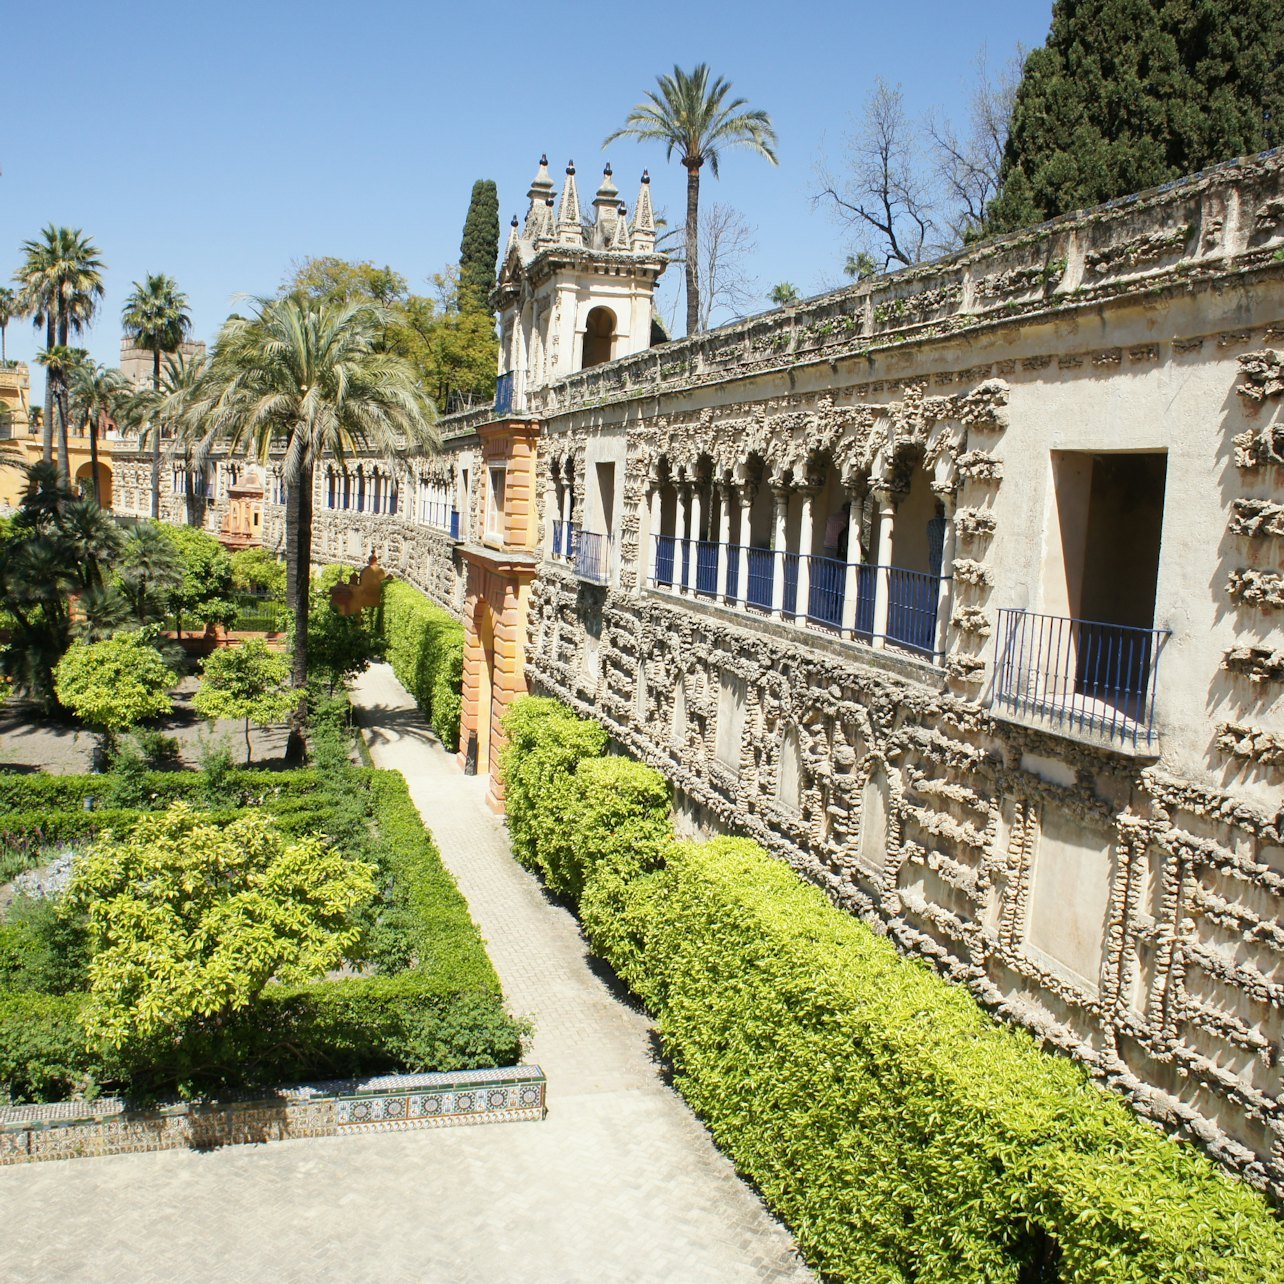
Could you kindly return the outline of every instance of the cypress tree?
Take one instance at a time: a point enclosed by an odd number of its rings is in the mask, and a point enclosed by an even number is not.
[[[988,211],[987,232],[1010,230],[1162,183],[1227,159],[1279,145],[1284,139],[1284,4],[1279,0],[1056,0],[1048,41],[1029,55],[1016,97],[1000,178],[1000,192]]]
[[[486,308],[489,296],[496,286],[496,266],[499,248],[499,209],[496,183],[491,180],[477,180],[473,186],[469,207],[464,226],[460,250],[460,269],[461,303]]]

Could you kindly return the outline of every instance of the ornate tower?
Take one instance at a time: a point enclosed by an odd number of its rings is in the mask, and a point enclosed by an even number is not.
[[[648,175],[644,173],[635,216],[630,226],[608,163],[592,203],[592,222],[582,216],[574,162],[568,164],[559,206],[544,155],[528,192],[529,208],[523,225],[514,217],[493,300],[500,315],[500,376],[511,375],[512,410],[525,410],[528,393],[572,372],[643,350],[650,346],[654,287],[668,260],[655,250],[655,230]]]

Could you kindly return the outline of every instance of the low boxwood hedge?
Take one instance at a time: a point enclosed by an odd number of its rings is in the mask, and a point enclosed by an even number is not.
[[[464,631],[461,622],[450,613],[431,603],[423,594],[404,581],[396,580],[385,584],[382,602],[382,618],[386,657],[400,681],[413,696],[444,746],[453,752],[459,746]]]
[[[1261,1196],[1223,1173],[1195,1147],[1165,1137],[1092,1082],[1073,1061],[1042,1051],[1028,1033],[993,1021],[966,991],[912,960],[749,840],[678,842],[671,838],[665,784],[655,771],[630,763],[631,773],[591,754],[605,737],[551,702],[526,700],[509,712],[508,819],[523,858],[565,891],[577,891],[589,940],[655,1014],[678,1086],[737,1165],[792,1228],[810,1261],[830,1279],[856,1281],[1256,1281],[1284,1278],[1284,1233]]]

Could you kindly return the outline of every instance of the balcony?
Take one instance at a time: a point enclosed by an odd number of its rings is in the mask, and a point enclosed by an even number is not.
[[[767,613],[877,645],[891,645],[939,660],[938,624],[941,595],[948,578],[890,566],[851,563],[831,558],[662,535],[655,537],[654,571],[649,582],[653,588],[714,600],[754,613]],[[878,628],[880,598],[885,604],[885,622]],[[804,575],[807,587],[805,606],[799,599]]]
[[[1171,635],[1168,630],[1146,629],[1003,608],[999,611],[993,708],[1020,722],[1078,738],[1087,738],[1133,752],[1158,752],[1158,737],[1153,723],[1161,649]]]
[[[577,525],[573,522],[557,520],[553,524],[553,533],[552,556],[555,560],[572,561],[575,555]]]
[[[506,415],[512,411],[514,374],[510,371],[499,375],[497,379],[494,406],[494,413],[499,416]]]
[[[452,505],[442,501],[425,501],[422,506],[423,524],[431,528],[449,533],[452,540],[459,540],[460,514]]]
[[[576,575],[579,579],[600,585],[608,584],[610,572],[610,540],[606,535],[583,531],[579,531],[575,539],[575,549],[573,557]]]

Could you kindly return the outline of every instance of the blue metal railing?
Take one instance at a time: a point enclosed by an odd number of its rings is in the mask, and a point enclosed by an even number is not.
[[[735,544],[727,544],[727,572],[726,595],[728,599],[735,599],[739,596],[740,546]]]
[[[576,577],[599,584],[608,583],[610,568],[610,542],[607,536],[598,533],[579,531],[575,539],[575,551],[574,558]]]
[[[695,590],[698,595],[716,596],[718,592],[718,558],[719,546],[716,542],[696,541]]]
[[[941,581],[940,576],[893,567],[880,568],[887,574],[888,608],[886,638],[908,648],[931,655],[936,653],[937,620]]]
[[[669,536],[656,536],[656,565],[654,583],[660,586],[673,586],[675,582],[674,578],[675,566],[676,542],[675,537]]]
[[[554,521],[553,528],[553,557],[569,561],[574,560],[577,529],[575,522]]]
[[[426,501],[423,506],[423,518],[424,524],[437,529],[450,530],[457,538],[458,514],[446,501]]]
[[[746,598],[747,605],[767,610],[771,610],[775,567],[775,554],[771,549],[751,548],[746,550],[747,573]]]
[[[847,564],[840,560],[814,556],[809,559],[809,597],[807,614],[810,620],[833,627],[841,627],[846,593]]]
[[[1141,628],[1000,608],[993,704],[1019,715],[1053,724],[1069,732],[1094,733],[1121,744],[1152,746],[1155,742],[1154,713],[1160,652],[1171,631]]]
[[[494,407],[494,414],[503,415],[511,412],[513,399],[513,386],[514,376],[512,371],[499,375],[497,379]]]

